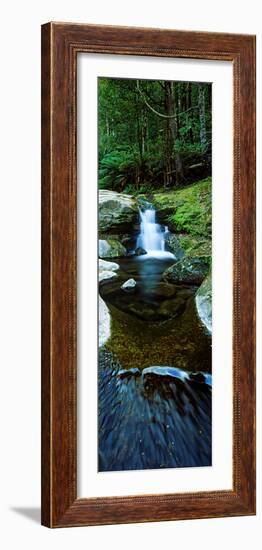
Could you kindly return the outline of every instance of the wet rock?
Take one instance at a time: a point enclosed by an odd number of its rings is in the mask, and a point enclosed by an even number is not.
[[[131,376],[137,377],[141,375],[141,371],[137,368],[133,368],[129,369],[121,369],[118,373],[118,377],[122,379],[129,378],[133,377]]]
[[[179,241],[181,247],[185,252],[186,256],[191,257],[196,257],[205,256],[209,258],[211,263],[212,251],[212,240],[209,236],[209,238],[201,236],[187,234],[178,234],[176,235]]]
[[[108,307],[107,306],[99,294],[99,347],[101,347],[106,343],[110,336],[111,324],[111,319]],[[117,276],[116,272],[119,268],[118,264],[111,262],[109,262],[99,259],[99,282],[101,283],[104,281],[109,280]]]
[[[112,233],[114,230],[118,233],[130,233],[130,226],[136,222],[138,218],[138,206],[136,201],[132,196],[107,190],[99,190],[99,228],[100,232],[104,233],[108,231]]]
[[[101,297],[99,295],[99,347],[101,347],[106,343],[110,336],[111,319],[110,316],[109,311],[107,306]]]
[[[122,245],[120,241],[116,239],[111,239],[105,240],[99,239],[99,257],[103,259],[104,258],[112,258],[123,257],[127,255],[127,253],[126,248]]]
[[[185,255],[185,252],[180,243],[178,237],[174,234],[168,231],[165,235],[165,241],[167,249],[168,250],[173,253],[176,259],[178,260],[182,259]]]
[[[190,381],[196,382],[199,384],[205,384],[211,387],[212,387],[212,375],[202,372],[197,372],[195,373],[190,373],[189,378]]]
[[[142,374],[142,380],[144,384],[153,384],[157,385],[161,380],[166,382],[179,384],[180,388],[182,383],[185,388],[191,386],[199,388],[202,385],[206,387],[212,387],[212,375],[204,372],[196,372],[196,373],[184,371],[184,370],[175,367],[165,366],[153,366],[143,369]]]
[[[169,192],[167,195],[167,200],[166,202],[162,202],[162,198],[163,194],[158,193],[152,196],[152,202],[156,209],[157,213],[157,217],[158,223],[162,224],[163,225],[167,225],[167,223],[170,228],[170,216],[174,214],[174,199]],[[171,197],[169,200],[169,196]]]
[[[199,316],[201,320],[206,327],[210,334],[212,331],[212,278],[210,273],[203,282],[197,292],[195,298],[197,310]]]
[[[166,281],[175,283],[194,284],[201,284],[206,276],[209,270],[209,258],[205,256],[199,257],[185,257],[170,267],[164,272],[163,277]]]
[[[117,263],[105,261],[106,260],[99,259],[99,282],[101,282],[105,280],[111,279],[117,276],[117,275],[116,271],[119,269],[119,265]]]
[[[136,283],[135,279],[131,278],[130,277],[121,287],[122,289],[126,291],[131,291],[135,289],[137,283]]]
[[[139,248],[136,248],[135,253],[138,257],[139,256],[147,254],[146,250],[141,247],[137,247]]]
[[[142,374],[142,376],[143,380],[147,380],[161,377],[162,378],[169,378],[176,380],[184,381],[189,379],[189,375],[186,371],[182,371],[182,370],[175,367],[163,366],[153,366],[143,369]]]
[[[139,204],[140,209],[144,210],[150,208],[152,206],[151,202],[149,202],[146,196],[147,195],[139,195],[137,198],[138,206]]]

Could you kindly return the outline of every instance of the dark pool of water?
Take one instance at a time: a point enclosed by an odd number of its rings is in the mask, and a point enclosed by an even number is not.
[[[111,338],[106,347],[116,355],[124,368],[129,368],[133,367],[142,368],[154,365],[168,365],[192,371],[202,371],[211,372],[211,340],[210,336],[198,317],[194,299],[198,287],[185,285],[172,285],[163,283],[162,272],[174,261],[144,260],[123,259],[120,263],[120,270],[117,277],[100,286],[100,294],[107,304],[110,310],[112,320],[111,327]],[[137,285],[133,292],[126,292],[120,287],[129,278],[135,278]],[[171,286],[172,294],[167,296]]]
[[[120,266],[117,277],[100,285],[100,294],[107,304],[111,314],[111,338],[99,353],[99,470],[103,471],[200,466],[207,466],[211,464],[211,388],[205,384],[183,382],[179,383],[158,376],[151,384],[145,386],[142,376],[130,376],[123,379],[118,376],[119,370],[135,368],[140,372],[147,367],[156,366],[168,366],[192,372],[211,372],[211,338],[199,319],[196,310],[194,298],[197,287],[184,285],[170,285],[165,283],[162,278],[163,271],[175,261],[140,258],[126,258],[118,262]],[[133,291],[127,292],[120,287],[128,278],[134,278],[137,284]]]

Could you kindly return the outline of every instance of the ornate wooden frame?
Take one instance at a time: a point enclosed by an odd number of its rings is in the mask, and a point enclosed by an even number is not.
[[[58,527],[247,515],[255,514],[255,36],[122,27],[99,26],[65,23],[49,23],[42,26],[42,524],[51,527]],[[229,491],[79,499],[77,495],[76,394],[77,361],[76,320],[77,275],[76,270],[76,206],[77,184],[76,161],[76,62],[78,52],[110,53],[127,55],[194,58],[232,61],[234,78],[234,247],[233,274],[234,309],[233,346],[233,490]]]

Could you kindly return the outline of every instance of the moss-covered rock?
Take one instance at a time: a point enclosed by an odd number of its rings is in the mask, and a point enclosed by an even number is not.
[[[174,283],[180,283],[189,284],[200,285],[204,279],[206,277],[210,267],[210,262],[209,257],[202,256],[200,257],[185,257],[179,261],[174,264],[165,271],[163,275],[164,280]]]
[[[195,298],[198,314],[201,320],[211,334],[212,330],[212,277],[210,272],[201,285],[196,294]]]
[[[212,191],[211,178],[208,178],[199,182],[179,190],[156,193],[152,196],[152,201],[157,211],[157,216],[160,223],[165,223],[173,231],[177,233],[181,232],[192,235],[203,236],[207,238],[211,238],[212,214]]]
[[[204,237],[186,234],[179,234],[176,236],[180,246],[186,256],[190,257],[194,257],[205,256],[209,257],[211,263],[212,247],[212,242],[210,238],[206,238]]]
[[[189,258],[195,258],[206,257],[210,265],[211,264],[212,248],[211,234],[212,228],[212,188],[211,177],[184,188],[172,191],[154,193],[151,200],[155,207],[157,212],[157,220],[161,223],[167,225],[169,229],[166,239],[166,245],[169,250],[173,252],[176,258],[180,260],[185,256]]]
[[[110,238],[106,240],[99,239],[99,257],[103,259],[104,258],[112,258],[123,257],[127,255],[127,253],[126,248],[122,245],[120,241],[116,239],[110,239]]]
[[[180,240],[178,236],[169,232],[168,232],[165,238],[166,247],[169,251],[173,253],[176,259],[179,260],[184,256],[185,256],[185,251],[183,247],[180,242]]]

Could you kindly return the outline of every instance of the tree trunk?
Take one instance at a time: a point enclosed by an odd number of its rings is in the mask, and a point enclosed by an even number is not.
[[[164,181],[164,187],[170,187],[172,184],[172,171],[173,167],[172,156],[172,149],[171,136],[169,120],[167,118],[165,121],[165,150],[164,148],[165,156]]]
[[[143,158],[147,148],[147,112],[145,108],[143,108],[141,114],[141,142],[142,156]]]
[[[199,134],[201,146],[203,151],[205,150],[207,140],[206,137],[206,130],[205,109],[205,91],[203,83],[199,83],[198,88],[199,93],[198,96],[199,115],[200,127],[200,134]]]
[[[190,82],[187,82],[186,85],[186,112],[187,110],[186,117],[186,123],[188,128],[190,126],[188,133],[189,139],[189,141],[192,145],[194,141],[193,136],[192,125],[188,124],[190,123],[188,122],[192,120],[192,112],[190,111],[192,108],[192,96],[191,98],[192,91],[192,87]]]
[[[168,116],[173,118],[167,119],[169,123],[169,127],[172,139],[172,148],[174,152],[175,156],[176,180],[176,185],[179,186],[183,180],[183,168],[182,161],[180,153],[176,149],[176,141],[178,137],[177,116],[175,95],[173,82],[169,81],[165,81],[166,104],[167,112]]]
[[[179,115],[182,111],[182,107],[181,90],[181,85],[179,82],[177,86],[177,91],[175,99],[176,99],[176,114],[177,128],[177,132],[179,135],[180,123],[180,119]]]

